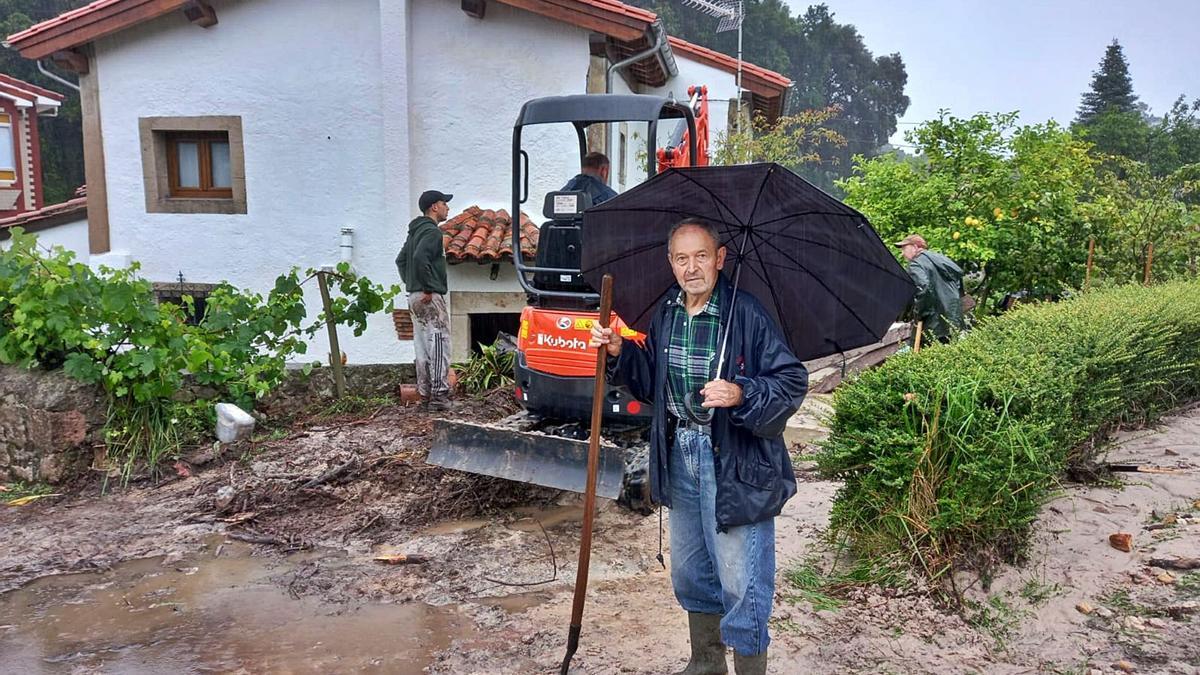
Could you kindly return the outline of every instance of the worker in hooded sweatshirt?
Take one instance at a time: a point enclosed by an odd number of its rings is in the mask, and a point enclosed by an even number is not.
[[[909,263],[907,269],[916,287],[914,302],[916,316],[923,324],[923,331],[940,342],[947,343],[954,334],[966,330],[962,300],[963,292],[963,270],[946,255],[929,250],[926,242],[920,235],[912,234],[895,244]]]
[[[406,240],[396,259],[397,267],[406,292],[413,325],[417,387],[424,406],[433,411],[449,410],[450,392],[449,376],[450,356],[450,339],[448,310],[445,296],[448,291],[446,264],[442,235],[438,225],[447,219],[451,195],[432,190],[422,193],[418,205],[422,214],[410,222]]]

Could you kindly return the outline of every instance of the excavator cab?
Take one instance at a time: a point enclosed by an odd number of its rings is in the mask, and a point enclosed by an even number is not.
[[[514,393],[525,411],[494,424],[483,425],[450,420],[436,420],[429,462],[441,466],[579,492],[585,491],[589,425],[596,353],[587,346],[592,325],[598,318],[599,295],[581,276],[582,215],[592,204],[588,193],[576,191],[550,191],[543,198],[537,249],[531,265],[525,260],[518,228],[513,228],[513,261],[529,302],[521,314]],[[670,98],[646,95],[589,94],[535,99],[524,104],[514,126],[512,148],[512,214],[519,214],[530,197],[530,156],[522,144],[523,130],[533,125],[566,124],[575,128],[581,164],[588,151],[587,132],[591,126],[635,122],[647,123],[647,138],[656,139],[659,122],[677,119],[678,128],[666,150],[671,157],[683,157],[697,163],[697,99],[682,103]],[[597,492],[636,510],[648,511],[645,434],[652,411],[622,387],[608,386],[605,390],[605,424]],[[647,178],[659,171],[661,152],[646,152]],[[644,338],[614,316],[614,328],[633,341]]]

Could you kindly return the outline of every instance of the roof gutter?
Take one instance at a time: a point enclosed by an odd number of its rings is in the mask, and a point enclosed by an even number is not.
[[[664,68],[668,81],[678,75],[678,68],[669,43],[667,32],[661,18],[657,18],[649,29],[654,36],[654,42],[652,46],[645,50],[617,62],[610,64],[606,71],[605,86],[605,94],[612,94],[612,83],[614,74],[625,68],[646,58],[657,56]],[[612,162],[612,124],[605,124],[605,154]]]
[[[654,37],[654,44],[648,49],[633,55],[610,65],[606,72],[605,93],[612,93],[612,81],[614,73],[646,58],[658,55],[666,73],[668,80],[678,75],[678,68],[669,44],[667,33],[660,17],[649,28]]]
[[[45,76],[79,93],[81,90],[80,86],[65,79],[47,70],[40,59],[35,62],[36,63],[38,70]]]

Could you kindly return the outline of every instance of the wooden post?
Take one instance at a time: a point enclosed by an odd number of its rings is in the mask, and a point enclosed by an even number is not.
[[[1143,284],[1149,286],[1151,279],[1151,273],[1154,250],[1154,246],[1153,242],[1149,242],[1147,248],[1147,253],[1145,263]]]
[[[1089,237],[1088,253],[1085,274],[1084,290],[1086,291],[1090,286],[1090,279],[1093,266],[1095,242],[1094,237]]]
[[[921,343],[923,331],[923,321],[918,321],[915,328],[916,333],[915,334],[913,351],[915,353],[919,353],[921,347]]]
[[[338,339],[335,320],[326,277],[327,273],[323,271],[317,271],[317,278],[325,315],[330,347],[330,360],[334,377],[335,395],[338,399],[345,395],[345,384],[341,354]]]

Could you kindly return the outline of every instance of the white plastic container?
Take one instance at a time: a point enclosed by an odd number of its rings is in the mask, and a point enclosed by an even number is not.
[[[219,441],[223,443],[231,443],[249,437],[255,428],[256,420],[252,416],[235,405],[230,403],[219,403],[215,406],[217,418],[216,434]]]

